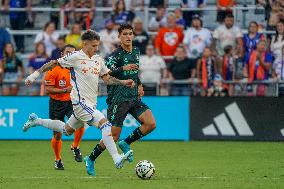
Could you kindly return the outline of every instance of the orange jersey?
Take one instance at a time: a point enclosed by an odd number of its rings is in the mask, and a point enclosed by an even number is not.
[[[219,0],[218,3],[220,6],[225,7],[232,7],[230,6],[235,4],[235,1],[233,0]]]
[[[53,86],[58,89],[62,89],[66,88],[70,86],[70,72],[68,69],[60,67],[61,66],[57,66],[52,69],[53,70],[48,71],[45,77],[45,86]],[[69,101],[71,100],[70,95],[70,93],[64,93],[60,94],[50,94],[50,98],[61,101]]]
[[[158,33],[155,42],[155,48],[161,49],[160,50],[160,52],[162,56],[173,56],[175,52],[177,47],[183,40],[183,32],[181,28],[177,27],[173,28],[175,29],[163,28],[161,28]]]

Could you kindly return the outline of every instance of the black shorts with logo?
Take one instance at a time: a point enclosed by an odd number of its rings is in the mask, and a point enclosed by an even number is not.
[[[64,122],[64,121],[65,116],[69,117],[67,118],[71,117],[71,116],[73,112],[72,102],[70,101],[63,101],[55,100],[50,98],[49,103],[49,118],[53,120],[59,120]]]
[[[107,116],[108,120],[112,123],[113,126],[122,127],[123,125],[123,123],[128,113],[132,115],[135,119],[141,123],[138,117],[148,109],[150,108],[146,105],[146,104],[139,100],[129,100],[131,101],[126,101],[122,102],[109,104],[107,112]]]

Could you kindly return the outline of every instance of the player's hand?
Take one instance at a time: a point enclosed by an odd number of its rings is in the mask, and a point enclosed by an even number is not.
[[[127,79],[129,80],[122,80],[123,85],[127,86],[128,87],[133,88],[135,86],[135,82],[131,79]]]
[[[37,71],[35,71],[35,72],[28,76],[25,80],[25,84],[26,86],[30,86],[40,75],[41,74]]]
[[[67,93],[71,93],[72,89],[72,86],[70,86],[65,89],[67,89]]]
[[[140,99],[143,95],[144,97],[144,90],[143,85],[139,85],[138,87],[138,91],[139,97]]]
[[[138,66],[135,64],[130,64],[123,66],[123,70],[138,70]]]

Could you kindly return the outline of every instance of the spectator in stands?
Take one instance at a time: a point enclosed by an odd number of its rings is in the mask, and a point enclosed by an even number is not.
[[[2,76],[3,78],[1,80],[3,81],[2,90],[2,95],[6,96],[10,95],[14,95],[14,96],[18,94],[19,86],[19,85],[22,80],[24,76],[25,72],[22,61],[17,57],[13,46],[11,43],[7,43],[4,47],[3,55],[3,59],[0,61],[0,65],[1,69],[3,72]]]
[[[232,14],[232,12],[231,8],[236,4],[235,0],[217,0],[217,22],[222,23],[223,23],[224,19],[225,19],[227,14]]]
[[[131,21],[129,15],[129,14],[126,10],[125,4],[124,0],[118,0],[115,4],[114,11],[113,9],[114,13],[112,16],[113,21],[114,19],[114,23],[116,26],[116,28],[120,26],[118,25],[124,24]]]
[[[167,24],[167,19],[165,15],[165,8],[163,7],[158,7],[156,12],[156,16],[151,18],[149,22],[149,26],[148,27],[149,31],[153,31],[153,32],[157,31],[161,28],[166,26]]]
[[[0,26],[0,60],[2,59],[3,55],[3,51],[4,47],[6,44],[11,42],[11,37],[7,30],[3,27]]]
[[[28,68],[29,66],[29,74],[33,74],[32,73],[40,68],[49,61],[49,57],[46,52],[45,46],[43,42],[37,42],[35,48],[35,52],[30,56],[29,61]],[[40,95],[40,90],[41,88],[37,86],[36,86],[31,89],[31,95],[35,96],[36,95]],[[37,80],[39,81],[43,81],[43,76]]]
[[[24,30],[27,17],[27,16],[25,11],[17,12],[10,11],[10,25],[12,30]],[[28,12],[29,11],[31,10],[32,1],[30,0],[5,0],[4,3],[4,10],[9,10],[9,8],[26,8]],[[14,39],[16,46],[16,51],[19,52],[23,53],[24,51],[24,36],[22,35],[14,35]]]
[[[251,21],[249,25],[248,32],[247,34],[244,34],[243,39],[243,44],[244,56],[246,60],[250,55],[250,53],[254,50],[256,50],[256,47],[259,41],[264,40],[265,40],[265,36],[263,34],[259,33],[258,32],[258,23],[254,21]]]
[[[79,49],[81,49],[82,45],[81,36],[82,28],[80,24],[77,23],[72,26],[70,34],[67,35],[65,39],[65,43],[68,44],[70,44],[76,47],[77,51]]]
[[[168,1],[169,0],[150,0],[149,5],[150,8],[167,7]]]
[[[255,50],[250,53],[250,57],[246,60],[245,72],[248,77],[249,82],[267,80],[269,76],[269,71],[272,65],[272,58],[271,54],[267,51],[266,46],[266,42],[264,41],[260,41],[257,45],[257,46],[256,50]],[[260,84],[255,88],[252,90],[256,90],[256,95],[259,96],[264,96],[266,88],[264,84]]]
[[[278,81],[284,81],[284,46],[282,46],[282,50],[281,59],[275,60],[273,64],[273,78]],[[279,84],[279,96],[284,96],[284,84]]]
[[[125,6],[125,11],[129,12],[128,13],[129,20],[131,20],[132,21],[135,17],[135,8],[140,7],[141,10],[145,9],[144,8],[144,0],[124,0]],[[115,9],[115,5],[117,0],[112,0],[112,5],[114,11]]]
[[[118,34],[117,30],[114,29],[114,24],[112,20],[110,19],[109,19],[105,21],[105,29],[104,29],[99,32],[101,39],[100,49],[102,54],[105,56],[107,56],[111,54],[115,48],[115,45],[119,43]]]
[[[126,11],[131,11],[135,10],[136,7],[140,6],[142,11],[143,7],[144,9],[144,0],[124,0],[125,2],[125,7]],[[112,5],[113,9],[115,9],[115,5],[117,0],[112,0]]]
[[[270,49],[273,55],[274,59],[274,64],[278,63],[276,62],[281,62],[281,59],[283,59],[282,54],[282,49],[284,45],[284,21],[279,21],[276,26],[276,35],[273,35],[272,38],[271,42]]]
[[[70,5],[70,2],[65,0],[49,0],[51,1],[50,4],[51,8],[57,8],[64,9],[66,8],[67,10],[69,3]],[[59,28],[60,14],[60,12],[54,11],[55,12],[50,12],[50,21],[54,23],[57,30]],[[68,12],[65,12],[65,18],[63,19],[67,20],[68,17],[67,18],[66,14],[68,15]]]
[[[46,52],[50,57],[52,50],[54,50],[56,47],[56,42],[59,36],[55,31],[55,24],[52,22],[47,22],[44,27],[44,30],[42,32],[38,33],[36,37],[34,42],[35,44],[41,42],[43,42],[46,48]]]
[[[73,11],[69,18],[69,23],[67,23],[72,25],[76,23],[81,23],[81,27],[85,30],[90,29],[91,24],[94,17],[95,7],[95,1],[93,0],[83,0],[85,1],[79,0],[70,0],[70,9],[73,10],[76,8],[89,8],[90,10],[91,11],[83,12]]]
[[[204,50],[202,57],[198,60],[197,65],[197,77],[200,83],[201,82],[202,83],[201,96],[210,96],[213,94],[214,90],[214,80],[215,76],[218,72],[217,63],[212,55],[211,49],[209,47],[205,47]]]
[[[167,17],[167,26],[160,29],[155,40],[155,47],[158,55],[167,56],[173,56],[175,53],[177,47],[183,40],[183,30],[180,28],[176,26],[176,19],[174,14],[173,13],[169,13]]]
[[[65,36],[60,36],[58,39],[56,44],[57,48],[53,50],[50,58],[51,60],[55,60],[61,57],[61,55],[63,48],[65,45]]]
[[[171,63],[170,62],[168,67],[169,75],[169,79],[173,81],[183,80],[189,82],[193,82],[193,80],[195,76],[195,72],[196,64],[188,59],[186,56],[186,50],[184,46],[180,45],[176,48],[175,57]],[[192,95],[192,89],[190,85],[188,84],[172,84],[171,87],[170,91],[170,95],[178,96],[179,95],[183,95],[187,96],[188,95]]]
[[[273,30],[275,29],[277,24],[279,21],[284,19],[284,7],[282,7],[282,5],[280,1],[277,0],[271,3],[271,8],[272,8],[268,22],[267,29],[269,30]]]
[[[167,73],[166,66],[164,61],[163,58],[155,54],[155,50],[153,45],[149,44],[148,43],[146,50],[146,55],[141,56],[140,59],[140,68],[139,66],[140,74],[140,78],[142,83],[143,83],[145,95],[156,95],[157,90],[156,92],[157,87],[162,79],[166,77]]]
[[[233,81],[235,80],[234,75],[235,77],[235,59],[233,50],[232,46],[228,45],[230,46],[225,47],[224,51],[225,53],[222,59],[222,76],[223,80],[228,81]],[[228,92],[230,97],[233,93],[233,85],[225,84],[224,83],[224,87]]]
[[[243,45],[242,44],[242,39],[243,35],[241,30],[239,27],[235,26],[234,25],[234,17],[232,14],[228,14],[225,18],[224,24],[220,26],[216,29],[215,30],[213,34],[213,38],[212,49],[216,49],[216,45],[217,47],[217,53],[221,56],[225,55],[224,54],[224,49],[225,47],[230,45],[233,47],[233,51],[237,51],[242,50]],[[217,41],[217,45],[216,43]]]
[[[197,59],[201,57],[204,49],[207,46],[211,45],[212,37],[211,32],[207,29],[202,27],[202,21],[199,15],[194,15],[192,19],[192,27],[189,28],[185,31],[184,36],[183,42],[185,45],[187,49],[187,56],[191,59],[195,59],[195,63],[197,60]]]
[[[182,8],[176,8],[174,12],[174,13],[176,17],[176,22],[177,26],[182,27],[180,28],[185,29],[186,27],[186,22],[184,18],[183,17],[183,13],[181,9]]]
[[[192,8],[190,9],[204,8],[206,5],[206,0],[182,0],[181,3],[181,7],[184,8]],[[201,16],[202,15],[202,11],[198,11],[197,10],[193,11],[184,11],[184,12],[183,16],[186,21],[186,26],[189,27],[191,26],[192,20],[192,16],[199,14],[197,15]]]
[[[140,50],[140,54],[144,55],[146,52],[146,47],[150,39],[149,35],[147,33],[143,28],[143,23],[142,19],[137,17],[137,18],[134,19],[133,23],[134,31],[134,35],[135,37],[133,41],[133,45],[139,48]]]

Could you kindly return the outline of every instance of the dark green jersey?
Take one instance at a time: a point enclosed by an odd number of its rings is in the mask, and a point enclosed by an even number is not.
[[[121,47],[120,47],[116,50],[107,58],[106,63],[107,67],[112,71],[111,75],[121,80],[132,79],[135,83],[135,87],[133,88],[128,87],[119,85],[109,85],[107,88],[108,95],[107,102],[108,104],[138,99],[138,87],[141,83],[138,74],[138,70],[124,71],[123,72],[122,67],[128,64],[135,64],[139,66],[139,57],[140,53],[138,48],[137,47],[133,47],[132,52],[129,52],[125,50]]]

